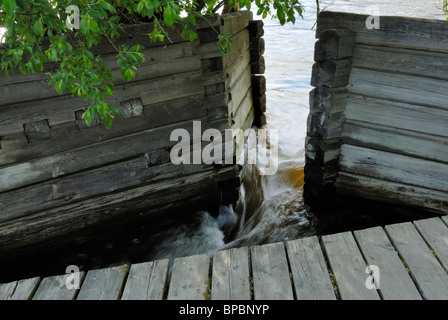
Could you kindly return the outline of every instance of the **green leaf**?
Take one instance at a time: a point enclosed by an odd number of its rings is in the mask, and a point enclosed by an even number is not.
[[[42,19],[37,19],[34,24],[33,27],[33,32],[38,36],[40,36],[42,34],[43,30],[43,26],[41,20]]]
[[[109,113],[107,115],[106,113],[106,118],[105,122],[106,128],[110,128],[112,124],[112,121],[114,117]]]
[[[10,16],[14,14],[17,8],[16,0],[3,0],[3,4],[6,14]]]
[[[175,20],[176,14],[174,10],[167,6],[163,12],[164,22],[169,26],[173,26]]]
[[[286,21],[285,18],[285,13],[282,7],[279,7],[277,10],[277,15],[281,25],[284,25]]]
[[[62,92],[63,81],[61,80],[57,81],[56,80],[55,87],[55,88],[58,93],[59,94],[63,93]]]
[[[144,1],[142,0],[138,3],[136,10],[137,8],[137,12],[140,14],[142,12],[145,5]]]
[[[134,76],[135,78],[135,72],[131,69],[122,69],[120,70],[123,77],[126,81],[130,81]]]
[[[100,32],[100,30],[97,22],[92,18],[89,18],[87,22],[87,26],[91,31],[96,32]]]

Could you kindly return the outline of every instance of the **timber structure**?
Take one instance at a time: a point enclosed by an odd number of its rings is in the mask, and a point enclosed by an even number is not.
[[[448,214],[448,24],[444,21],[399,17],[380,16],[379,29],[369,29],[366,24],[368,16],[335,12],[322,12],[318,18],[317,24],[315,53],[311,84],[315,87],[310,94],[310,110],[306,142],[305,197],[309,203],[323,202],[333,197],[352,196],[402,206],[407,206],[433,213]]]
[[[156,216],[187,206],[192,209],[196,205],[202,208],[231,203],[237,200],[240,181],[237,163],[225,164],[224,158],[237,156],[235,143],[230,154],[223,154],[223,164],[173,164],[170,160],[170,150],[178,141],[171,141],[170,135],[174,129],[186,129],[191,135],[194,121],[200,121],[202,130],[213,128],[223,132],[227,129],[245,129],[264,123],[265,99],[263,22],[254,21],[250,10],[224,15],[216,15],[199,21],[198,40],[191,42],[184,40],[180,35],[181,30],[170,31],[168,43],[151,43],[147,35],[152,29],[152,24],[130,25],[115,41],[115,46],[140,44],[144,46],[146,59],[130,82],[123,81],[116,63],[116,52],[113,46],[105,41],[94,49],[112,69],[115,80],[115,92],[106,102],[120,110],[111,129],[106,129],[101,122],[93,120],[91,127],[87,127],[82,117],[86,102],[65,92],[60,96],[48,82],[46,73],[56,66],[51,63],[45,64],[43,73],[25,76],[17,72],[8,77],[0,76],[0,255],[35,245],[48,240],[64,241],[79,232],[115,221],[137,219],[142,216]],[[232,50],[222,56],[218,44],[217,34],[231,35]]]
[[[103,269],[81,270],[76,277],[71,273],[42,277],[34,277],[0,284],[0,300],[292,300],[448,300],[448,220],[445,216],[359,230],[253,246],[227,249],[213,253],[206,253],[185,257],[111,266]]]

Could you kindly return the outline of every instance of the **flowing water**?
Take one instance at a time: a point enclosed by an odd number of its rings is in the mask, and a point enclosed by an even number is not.
[[[305,8],[303,19],[298,18],[296,24],[280,25],[276,19],[264,18],[264,24],[266,47],[265,51],[267,88],[267,124],[265,128],[278,130],[278,172],[274,175],[261,176],[256,165],[245,165],[241,173],[243,183],[240,190],[240,199],[235,208],[222,206],[217,218],[206,212],[198,213],[198,223],[193,227],[185,225],[173,228],[158,236],[161,241],[151,250],[150,258],[168,258],[205,252],[212,252],[220,249],[244,245],[250,245],[281,241],[319,233],[319,225],[312,213],[307,211],[302,201],[304,156],[304,145],[306,133],[306,121],[308,113],[308,96],[311,89],[310,80],[315,41],[316,1],[301,1]],[[379,10],[379,14],[437,19],[445,19],[442,9],[442,0],[398,0],[392,1],[380,0],[358,1],[340,0],[330,1],[320,1],[320,10],[349,12],[369,15],[373,9]]]
[[[65,253],[58,252],[58,267],[54,261],[55,253],[41,254],[34,261],[35,265],[23,266],[28,270],[36,268],[39,263],[48,267],[47,273],[64,272],[67,265],[74,264],[88,268],[129,261],[179,257],[218,250],[238,246],[260,244],[297,238],[309,235],[319,234],[319,224],[315,216],[305,208],[302,197],[304,157],[304,145],[306,133],[306,121],[308,113],[308,96],[311,89],[310,81],[315,39],[316,2],[309,0],[304,0],[305,11],[303,20],[298,17],[295,25],[280,26],[277,20],[268,18],[264,20],[266,48],[265,52],[267,88],[267,124],[265,128],[278,130],[278,172],[273,175],[260,175],[257,165],[244,165],[241,172],[242,183],[240,190],[240,199],[235,207],[222,205],[217,215],[206,212],[198,212],[192,221],[161,231],[154,231],[151,227],[141,226],[130,231],[122,231],[127,234],[113,239],[106,237],[98,237],[94,246],[91,242],[79,243],[73,249],[64,249]],[[330,1],[320,1],[320,10],[349,12],[365,14],[368,6],[378,6],[381,15],[397,15],[437,19],[445,19],[441,8],[443,0],[397,0],[393,1],[379,0],[358,1],[340,0]],[[34,263],[27,257],[27,263]],[[46,273],[39,269],[38,274]],[[54,264],[52,268],[48,264]]]

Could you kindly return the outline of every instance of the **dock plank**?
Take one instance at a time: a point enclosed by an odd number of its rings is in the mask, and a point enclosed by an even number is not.
[[[15,281],[4,284],[0,284],[0,300],[30,300],[32,297],[40,281],[40,277],[34,277],[32,278]]]
[[[290,264],[294,287],[296,294],[297,300],[332,300],[336,299],[335,293],[332,285],[321,248],[317,236],[310,237],[286,242],[286,247]]]
[[[439,218],[435,217],[436,218],[425,219],[416,221],[413,223],[422,236],[432,249],[436,255],[437,258],[447,273],[448,271],[448,228]]]
[[[204,300],[208,299],[209,272],[210,262],[210,255],[208,254],[202,254],[179,258],[174,260],[170,284],[167,300]]]
[[[77,300],[118,300],[122,292],[123,284],[128,273],[129,265],[123,265],[119,266],[101,269],[89,270],[78,295]]]
[[[169,259],[162,259],[164,260],[159,260],[134,264],[131,265],[129,273],[121,300],[162,300],[165,291],[168,273],[169,263]]]
[[[439,299],[448,299],[448,275],[437,260],[425,242],[411,222],[387,225],[385,229],[392,242],[410,269],[411,274],[418,286],[424,299],[438,300]]]
[[[233,248],[229,250],[224,250],[216,252],[213,257],[212,282],[211,300],[251,300],[250,285],[249,250],[248,247],[243,247],[241,248]]]
[[[43,278],[38,287],[35,293],[32,298],[32,300],[74,300],[80,290],[75,288],[71,289],[67,288],[66,282],[70,274],[65,274],[63,275],[51,276]],[[79,272],[79,280],[81,284],[85,277],[85,272],[81,271],[83,272]]]
[[[293,300],[294,298],[285,250],[283,243],[279,242],[276,243],[253,246],[251,249],[253,280],[254,300]]]
[[[346,300],[378,300],[379,296],[376,290],[368,290],[365,284],[368,274],[365,273],[366,268],[366,264],[352,234],[348,232],[334,234],[322,236],[322,242],[330,265],[336,280],[341,299]]]
[[[379,270],[379,289],[383,299],[392,300],[421,300],[422,298],[419,293],[405,267],[399,257],[397,252],[388,238],[384,230],[380,227],[369,228],[369,229],[354,231],[354,235],[365,258],[368,264],[378,266]]]

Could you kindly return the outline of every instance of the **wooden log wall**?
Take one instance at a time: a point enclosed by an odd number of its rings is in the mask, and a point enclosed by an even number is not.
[[[369,29],[364,25],[368,16],[333,12],[321,12],[317,23],[315,57],[312,78],[313,89],[310,95],[310,110],[306,145],[305,198],[312,203],[322,202],[334,195],[338,196],[345,195],[412,207],[438,213],[448,214],[448,24],[443,21],[398,17],[380,17],[380,29]]]
[[[16,73],[9,78],[0,76],[0,253],[22,248],[50,239],[54,239],[117,219],[136,219],[141,216],[160,214],[180,208],[193,208],[194,204],[203,206],[234,202],[238,198],[239,174],[237,165],[173,164],[170,160],[170,149],[179,142],[169,140],[171,132],[179,128],[186,129],[192,138],[193,121],[201,121],[201,129],[213,128],[223,131],[230,128],[248,128],[257,123],[252,92],[252,51],[249,25],[252,25],[252,12],[245,11],[209,18],[198,26],[198,41],[188,42],[182,39],[178,30],[174,30],[170,36],[171,43],[153,45],[147,37],[151,24],[129,26],[116,43],[131,45],[139,43],[145,47],[146,60],[136,73],[136,77],[129,82],[123,80],[116,65],[116,54],[110,44],[104,43],[95,48],[111,66],[116,79],[114,95],[108,99],[109,104],[121,111],[110,130],[96,120],[89,129],[81,118],[86,102],[66,93],[60,97],[48,83],[45,73],[26,76]],[[233,42],[232,51],[222,56],[218,50],[217,32],[230,35]],[[45,65],[45,71],[49,71],[56,66],[50,63]]]

